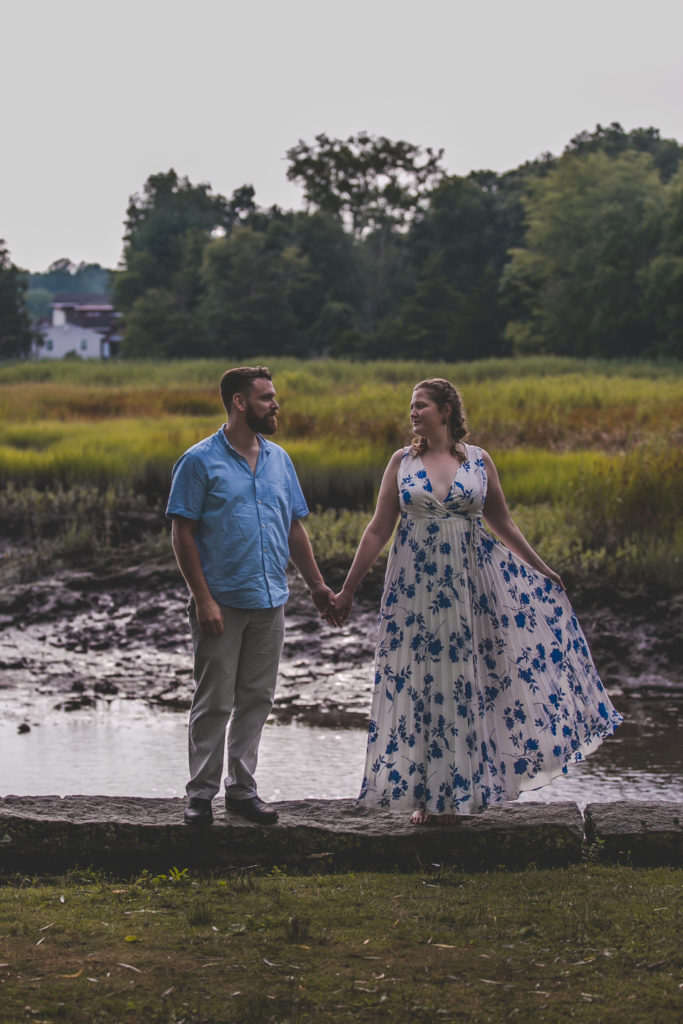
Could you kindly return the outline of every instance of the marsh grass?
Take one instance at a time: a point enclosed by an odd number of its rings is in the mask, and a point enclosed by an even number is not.
[[[330,567],[349,559],[372,509],[384,467],[391,452],[408,441],[407,412],[412,385],[423,376],[446,375],[461,383],[472,429],[471,439],[493,452],[510,505],[548,561],[565,574],[604,571],[613,578],[674,580],[680,568],[683,495],[680,450],[683,397],[681,368],[679,364],[617,363],[540,358],[443,365],[402,362],[354,363],[350,361],[271,359],[281,405],[279,441],[292,455],[310,507],[356,512],[345,528],[335,516],[324,517],[313,527],[321,560]],[[5,538],[20,536],[32,549],[33,570],[49,561],[51,544],[57,560],[85,560],[130,538],[133,521],[149,531],[153,516],[160,524],[173,463],[187,447],[216,430],[224,418],[216,387],[223,365],[211,360],[182,363],[43,363],[0,368],[0,520]]]
[[[413,360],[395,360],[359,361],[332,359],[301,360],[293,357],[276,357],[251,354],[233,361],[232,365],[266,363],[279,379],[284,373],[314,391],[318,385],[355,386],[359,380],[373,378],[395,383],[414,384],[416,380],[432,376],[445,376],[464,383],[533,376],[552,377],[579,374],[597,375],[608,379],[626,377],[641,380],[660,380],[681,374],[681,362],[662,360],[604,360],[549,356],[481,360],[456,363]],[[194,386],[216,388],[218,379],[227,366],[225,359],[133,361],[115,362],[46,360],[38,362],[7,363],[0,366],[0,384],[35,383],[75,383],[80,387],[161,387]]]
[[[420,874],[361,874],[289,876],[279,869],[236,886],[231,877],[208,880],[185,874],[179,884],[169,875],[117,882],[87,872],[46,883],[24,879],[0,888],[0,972],[4,1022],[67,1019],[75,1024],[137,1020],[150,1024],[217,1022],[337,1022],[363,1020],[391,1024],[405,1020],[421,1022],[575,1021],[579,1024],[672,1024],[680,1019],[680,927],[682,871],[586,865],[549,871],[531,870],[470,875],[438,868]]]
[[[522,443],[564,448],[629,446],[652,433],[666,434],[669,428],[680,429],[681,397],[681,364],[613,363],[545,358],[434,365],[415,362],[356,363],[337,360],[300,361],[279,359],[270,361],[282,406],[282,433],[285,438],[310,437],[313,432],[332,440],[347,437],[394,445],[401,442],[407,432],[407,409],[413,384],[424,376],[445,375],[461,385],[474,432],[480,442],[500,448]],[[217,385],[223,366],[217,361],[175,363],[63,364],[31,364],[0,368],[0,416],[7,422],[39,422],[54,420],[105,420],[119,417],[147,419],[169,416],[223,417]]]

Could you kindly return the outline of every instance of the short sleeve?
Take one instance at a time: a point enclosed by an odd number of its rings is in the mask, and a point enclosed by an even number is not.
[[[168,517],[179,516],[198,521],[201,517],[207,490],[207,482],[206,473],[199,459],[191,452],[186,452],[173,467],[171,488],[166,513]]]
[[[285,452],[287,471],[290,484],[291,494],[292,519],[301,519],[309,515],[309,510],[305,499],[293,464],[289,456]]]

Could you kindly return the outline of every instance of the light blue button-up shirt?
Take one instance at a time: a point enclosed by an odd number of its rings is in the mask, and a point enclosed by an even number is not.
[[[237,608],[279,607],[288,597],[286,569],[289,559],[289,533],[293,519],[303,518],[309,512],[291,460],[282,448],[259,435],[260,450],[254,474],[243,456],[230,445],[221,426],[217,433],[189,448],[173,467],[171,489],[166,512],[168,516],[181,516],[198,522],[195,537],[205,578],[211,594],[219,604]]]

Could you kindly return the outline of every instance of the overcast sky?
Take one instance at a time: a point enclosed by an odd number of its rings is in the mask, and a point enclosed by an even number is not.
[[[16,264],[37,272],[61,256],[114,267],[119,260],[127,200],[150,175],[170,168],[227,196],[244,183],[254,184],[258,205],[300,206],[300,190],[286,180],[286,150],[301,139],[311,142],[320,131],[341,138],[361,130],[445,150],[444,163],[450,173],[465,174],[474,169],[508,170],[546,151],[558,154],[575,133],[618,120],[625,129],[652,126],[683,143],[683,2],[671,0],[319,0],[0,0],[0,231]]]

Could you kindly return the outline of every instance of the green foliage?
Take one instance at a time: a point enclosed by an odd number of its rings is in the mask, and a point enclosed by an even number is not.
[[[517,353],[538,351],[611,357],[636,354],[650,343],[651,328],[647,320],[640,279],[658,252],[666,210],[666,190],[649,155],[627,152],[613,159],[601,151],[583,156],[566,156],[545,177],[534,182],[525,201],[527,228],[524,248],[514,249],[502,281],[519,313],[508,325],[505,333]]]
[[[174,295],[166,288],[150,288],[136,299],[123,321],[124,338],[123,355],[127,358],[178,358],[192,353],[192,344],[196,334],[192,317],[181,309]]]
[[[361,132],[344,140],[331,138],[324,133],[316,136],[314,146],[301,141],[287,151],[287,179],[303,184],[305,201],[326,213],[348,220],[355,237],[359,238],[386,227],[400,227],[425,205],[428,194],[443,174],[440,164],[443,152]]]
[[[151,175],[144,184],[142,196],[135,195],[130,198],[127,214],[124,252],[125,270],[115,277],[115,305],[124,312],[130,310],[136,300],[151,288],[166,288],[176,295],[177,287],[177,276],[187,270],[187,264],[197,231],[203,232],[207,238],[212,230],[225,227],[230,221],[227,201],[221,196],[213,196],[208,184],[192,185],[186,177],[181,179],[172,168],[169,172]],[[201,252],[194,256],[201,258]]]
[[[198,309],[198,320],[209,350],[232,358],[253,346],[257,351],[286,353],[296,351],[296,327],[291,298],[298,289],[304,287],[309,268],[307,259],[293,246],[279,253],[268,247],[266,235],[246,226],[239,226],[227,237],[213,241],[205,248],[201,273],[205,293]]]
[[[32,273],[29,278],[30,292],[46,292],[51,296],[60,293],[87,293],[105,295],[110,293],[112,272],[97,263],[90,264],[82,262],[77,265],[67,258],[62,258],[53,262],[44,272]]]
[[[237,189],[229,200],[170,171],[149,176],[140,196],[132,196],[127,214],[123,269],[115,275],[116,306],[125,313],[123,355],[173,358],[223,353],[226,358],[252,361],[254,349],[267,356],[415,357],[462,360],[539,352],[612,358],[643,355],[680,358],[683,346],[683,287],[681,147],[652,128],[627,131],[616,124],[574,137],[560,159],[548,154],[502,174],[481,169],[464,178],[443,176],[441,152],[363,132],[340,140],[321,133],[311,145],[302,140],[287,151],[289,179],[302,185],[307,211],[260,210],[251,185]]]
[[[3,240],[0,238],[0,360],[24,358],[29,353],[32,337],[25,301],[27,286],[26,277],[11,261]]]
[[[645,153],[650,155],[663,181],[668,181],[676,172],[680,165],[683,152],[679,143],[672,139],[662,139],[659,130],[652,127],[634,129],[627,133],[618,122],[613,122],[607,128],[598,124],[592,133],[582,132],[573,137],[565,149],[565,154],[583,155],[587,153],[602,152],[613,158],[627,152]]]
[[[680,355],[683,345],[683,169],[671,182],[667,189],[665,214],[663,218],[662,240],[657,253],[649,264],[641,273],[639,281],[642,291],[646,318],[652,326],[653,336],[653,350],[666,356]]]
[[[383,323],[377,334],[382,351],[392,351],[408,356],[418,352],[433,358],[469,359],[504,354],[508,347],[503,338],[505,316],[499,296],[499,278],[505,263],[509,232],[503,195],[486,184],[453,176],[444,179],[432,194],[428,208],[414,226],[409,239],[409,248],[418,273],[417,283],[393,318]]]
[[[44,288],[35,288],[31,287],[26,292],[25,296],[26,308],[31,320],[36,321],[42,319],[49,319],[51,311],[51,304],[53,293]]]

